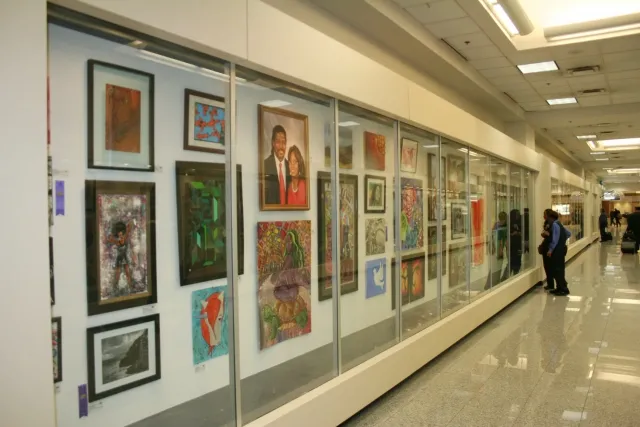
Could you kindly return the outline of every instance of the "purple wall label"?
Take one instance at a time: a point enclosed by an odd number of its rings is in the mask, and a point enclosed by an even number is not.
[[[55,199],[56,203],[55,216],[65,216],[65,196],[64,181],[56,180],[55,183]]]
[[[88,417],[88,402],[87,385],[83,384],[78,386],[79,409],[79,418]]]

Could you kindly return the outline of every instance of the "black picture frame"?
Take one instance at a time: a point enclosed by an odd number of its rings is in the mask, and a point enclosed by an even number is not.
[[[466,225],[468,213],[464,213],[468,210],[466,203],[455,203],[451,202],[451,240],[461,239],[467,237],[467,229]]]
[[[154,90],[155,78],[153,74],[139,70],[97,60],[91,59],[87,61],[87,115],[87,160],[88,168],[93,169],[122,170],[130,171],[151,172],[155,171],[154,154]],[[94,133],[96,125],[95,109],[94,107],[96,100],[94,96],[95,74],[95,70],[99,67],[113,70],[119,73],[127,73],[134,76],[147,78],[148,82],[147,106],[148,110],[148,167],[132,167],[103,165],[96,163],[95,142]],[[140,123],[142,127],[142,117],[140,117]],[[103,116],[100,120],[107,120]],[[141,139],[141,146],[143,142]]]
[[[184,150],[204,152],[219,154],[225,154],[225,149],[221,148],[205,147],[192,144],[192,140],[189,129],[191,122],[192,97],[197,97],[205,99],[213,103],[217,103],[223,105],[218,108],[222,108],[225,114],[225,126],[226,124],[226,111],[224,110],[225,102],[225,98],[218,96],[190,89],[185,89],[184,106],[184,141],[183,148]],[[224,147],[224,133],[226,130],[226,125],[222,130],[221,138],[223,147]]]
[[[329,196],[331,193],[331,173],[327,172],[318,172],[317,184],[318,194],[318,267],[319,271],[318,276],[318,298],[320,302],[332,298],[333,263],[325,263],[326,257],[326,246],[332,242],[326,238],[329,233],[325,226],[326,217],[325,212],[325,208],[331,209],[331,198],[327,196],[327,191],[324,189],[328,187]],[[339,278],[341,295],[349,294],[358,290],[358,272],[359,268],[358,245],[359,240],[358,233],[359,226],[358,215],[358,175],[339,174],[340,185],[346,184],[350,184],[354,186],[354,224],[352,224],[354,244],[352,249],[353,253],[352,267],[353,271],[348,274],[352,276],[352,280],[345,284],[343,279],[346,275],[341,272]],[[345,265],[344,260],[341,260],[341,268]]]
[[[49,242],[49,261],[50,283],[50,304],[55,306],[55,289],[54,266],[54,262],[53,243],[53,239],[51,236],[48,238]]]
[[[386,182],[386,177],[382,176],[372,175],[369,174],[365,175],[364,190],[364,207],[365,213],[386,213],[386,195],[387,191]],[[382,208],[372,208],[369,203],[370,201],[369,194],[368,190],[370,181],[376,181],[382,181]]]
[[[401,295],[402,306],[406,305],[424,298],[427,279],[427,270],[428,266],[426,262],[426,256],[425,251],[413,254],[402,256],[401,260],[401,264],[410,263],[414,261],[419,261],[422,265],[422,289],[417,296],[412,296],[413,282],[413,266],[409,265],[407,268],[410,270],[411,278],[408,284],[408,290],[407,295]],[[392,302],[391,307],[394,311],[396,307],[396,293],[395,289],[396,285],[396,275],[395,271],[397,264],[395,256],[391,262],[391,286]]]
[[[53,317],[52,320],[52,344],[54,340],[57,344],[57,360],[54,360],[53,362],[57,372],[57,375],[54,374],[53,379],[55,383],[61,382],[63,378],[62,363],[62,324],[61,317]],[[56,325],[56,329],[57,333],[53,336],[53,325]]]
[[[87,361],[88,383],[88,398],[89,402],[100,400],[149,383],[161,379],[160,330],[160,320],[159,313],[147,316],[89,328],[87,330]],[[102,366],[100,370],[96,369],[95,347],[98,342],[101,350],[105,340],[99,338],[98,334],[131,327],[132,326],[145,324],[148,323],[153,323],[154,327],[154,349],[148,348],[147,352],[149,367],[152,356],[155,360],[155,373],[147,377],[106,390],[101,392],[97,390],[97,372],[102,371]],[[131,348],[136,345],[137,339],[131,346],[119,363],[122,367],[122,360],[126,360],[129,355]],[[147,337],[147,348],[149,345],[149,341]]]
[[[176,188],[178,224],[177,228],[178,234],[180,285],[184,286],[227,277],[226,252],[224,257],[224,261],[218,265],[206,265],[207,262],[195,265],[190,262],[191,254],[189,250],[191,233],[193,205],[192,205],[185,186],[194,181],[209,180],[215,180],[219,182],[223,197],[225,197],[226,168],[225,164],[217,163],[190,162],[176,161]],[[241,165],[237,165],[236,169],[237,189],[237,211],[238,275],[244,274],[244,227],[242,181],[242,172]],[[220,208],[220,212],[222,224],[227,223],[225,205]]]
[[[146,182],[106,181],[86,180],[85,186],[86,247],[87,281],[87,293],[88,315],[94,315],[157,303],[157,283],[155,250],[156,246],[155,215],[155,184]],[[100,253],[101,247],[108,257],[114,258],[114,273],[119,274],[117,283],[111,286],[118,286],[124,270],[125,280],[129,281],[128,287],[132,287],[134,283],[132,277],[136,275],[130,269],[138,264],[140,260],[136,260],[131,252],[114,256],[114,248],[106,248],[107,224],[100,225],[101,217],[100,206],[102,202],[101,196],[132,196],[131,204],[135,203],[134,197],[144,196],[147,200],[144,212],[144,243],[146,250],[145,262],[144,266],[139,267],[144,273],[147,291],[137,295],[123,295],[103,300],[102,296],[103,292],[101,269],[104,263],[100,262],[101,257]],[[128,230],[132,229],[138,234],[137,225],[129,226],[132,221],[124,219],[112,220],[109,227],[113,230],[126,221],[126,235],[125,240],[130,238]],[[128,265],[130,273],[126,274],[126,268],[122,262]],[[111,210],[118,209],[113,204]],[[124,261],[117,259],[124,256]],[[110,231],[112,237],[116,236]],[[119,265],[120,269],[116,270]]]

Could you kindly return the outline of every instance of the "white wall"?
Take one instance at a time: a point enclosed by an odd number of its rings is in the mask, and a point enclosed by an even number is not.
[[[0,354],[0,425],[49,427],[55,425],[51,345],[51,315],[49,291],[47,197],[46,78],[46,1],[3,0],[0,4],[0,87],[0,194],[2,202],[0,221],[3,225],[3,245],[0,258],[0,290],[2,294],[0,301],[0,340],[2,347]]]

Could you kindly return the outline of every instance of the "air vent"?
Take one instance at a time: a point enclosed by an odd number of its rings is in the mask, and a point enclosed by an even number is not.
[[[615,131],[602,131],[598,133],[602,134],[613,134],[617,132]]]
[[[592,74],[597,73],[600,71],[600,67],[596,65],[592,66],[586,66],[578,67],[570,69],[567,70],[567,74],[570,76],[579,76]]]
[[[606,93],[606,89],[602,88],[598,88],[596,89],[591,89],[580,91],[577,93],[580,95],[590,95]]]

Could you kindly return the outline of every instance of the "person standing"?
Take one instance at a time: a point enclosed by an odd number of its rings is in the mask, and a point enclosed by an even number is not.
[[[484,289],[487,290],[494,286],[497,286],[501,281],[502,265],[503,265],[505,253],[507,249],[507,213],[503,211],[498,214],[498,220],[494,225],[492,229],[492,233],[490,245],[491,254],[490,273],[488,274],[486,283]]]
[[[606,209],[601,209],[601,213],[599,219],[599,226],[601,238],[601,242],[605,242],[605,236],[607,224],[607,216],[605,210]]]
[[[551,240],[551,226],[553,222],[552,213],[555,212],[551,209],[546,209],[543,214],[544,219],[543,230],[541,234],[543,240],[538,248],[538,252],[542,255],[543,261],[543,267],[545,272],[547,284],[544,288],[545,290],[550,291],[555,290],[555,284],[551,268],[551,259],[546,256]]]
[[[510,222],[509,229],[510,227],[509,246],[509,256],[507,265],[504,270],[501,281],[507,280],[510,275],[517,275],[521,269],[522,263],[522,241],[521,218],[520,211],[516,209],[510,210]]]
[[[636,252],[640,249],[640,206],[637,206],[632,214],[627,217],[628,229],[629,230],[633,231],[636,241],[636,248],[635,246]]]
[[[559,221],[557,213],[552,211],[551,217],[553,218],[553,222],[551,226],[551,241],[546,256],[550,258],[551,262],[551,272],[556,285],[556,289],[549,292],[557,296],[565,296],[570,294],[565,276],[565,262],[567,251],[566,241],[571,237],[571,232],[564,227]]]
[[[614,208],[610,213],[610,226],[613,227],[615,222],[616,211]]]
[[[523,220],[524,236],[524,254],[529,253],[529,225],[530,227],[529,220],[529,208],[524,208]]]

